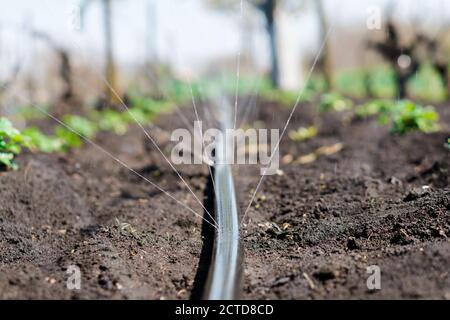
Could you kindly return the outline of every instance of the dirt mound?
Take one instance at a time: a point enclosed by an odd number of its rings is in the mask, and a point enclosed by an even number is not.
[[[349,120],[346,114],[329,113],[319,125],[319,136],[309,141],[298,144],[286,139],[281,148],[284,159],[297,159],[321,147],[340,143],[343,147],[340,152],[318,158],[312,163],[283,165],[284,175],[266,177],[254,205],[248,212],[251,221],[245,231],[246,265],[245,298],[333,298],[450,298],[450,191],[448,170],[450,166],[449,151],[443,146],[450,132],[430,134],[413,133],[403,136],[391,136],[386,127],[381,127],[374,121]],[[367,266],[378,265],[381,271],[381,290],[369,290],[366,284],[368,277]],[[291,126],[311,125],[315,110],[306,105],[296,116]],[[247,196],[242,199],[242,208],[246,208],[257,179],[247,176]],[[439,108],[444,124],[450,123],[450,113],[447,105]],[[267,105],[262,114],[270,115],[271,106]],[[285,110],[285,119],[289,110]]]

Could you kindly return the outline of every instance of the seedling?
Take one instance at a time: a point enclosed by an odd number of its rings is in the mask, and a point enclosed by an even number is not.
[[[63,118],[64,123],[70,128],[61,125],[61,126],[56,127],[55,131],[56,137],[63,141],[63,149],[68,150],[72,148],[76,148],[81,147],[82,143],[82,139],[80,135],[90,139],[96,134],[98,130],[96,124],[87,119],[77,116],[72,115],[68,115]]]
[[[102,131],[112,131],[117,134],[120,135],[124,134],[127,130],[130,124],[136,121],[142,124],[146,124],[154,118],[156,114],[169,110],[171,105],[165,101],[157,101],[143,97],[137,97],[132,99],[132,106],[127,111],[121,112],[111,110],[107,110],[100,112],[93,113],[93,117],[98,123],[98,129]]]
[[[75,131],[88,138],[92,138],[97,132],[98,131],[97,127],[95,123],[85,118],[79,116],[71,115],[67,115],[63,117],[63,122],[69,127]]]
[[[63,143],[62,150],[67,151],[73,148],[78,148],[82,146],[83,142],[81,138],[75,133],[61,126],[58,126],[55,130],[56,137],[62,141]]]
[[[105,131],[112,131],[117,134],[120,135],[124,134],[128,128],[128,121],[123,115],[123,113],[111,110],[105,110],[105,111],[95,114],[95,117],[98,118],[98,125],[100,130]]]
[[[310,127],[300,127],[299,129],[290,131],[289,134],[289,138],[294,141],[296,142],[300,142],[305,141],[311,139],[316,136],[318,132],[317,127],[313,126],[308,126]]]
[[[37,128],[32,127],[24,130],[23,135],[29,137],[32,147],[42,152],[47,153],[58,152],[63,151],[64,141],[60,138],[52,136],[47,135],[43,133]]]
[[[136,96],[131,99],[131,103],[132,109],[136,110],[140,110],[147,115],[153,115],[159,113],[160,113],[164,110],[167,110],[169,106],[170,108],[170,103],[166,101],[153,100],[153,99],[145,97],[140,96]],[[189,94],[189,99],[190,97],[190,92]]]
[[[361,106],[356,110],[356,114],[358,117],[365,118],[372,116],[383,114],[387,114],[391,111],[393,110],[395,104],[393,101],[387,100],[374,100],[369,102],[368,102]]]
[[[437,123],[439,119],[439,115],[432,106],[424,107],[413,102],[406,100],[397,102],[384,100],[375,100],[364,105],[359,108],[356,113],[360,117],[365,118],[371,116],[378,116],[378,122],[384,125],[392,123],[392,127],[391,132],[397,134],[404,134],[410,131],[418,130],[425,133],[436,132],[439,128]]]
[[[336,93],[327,93],[322,96],[320,103],[320,111],[326,112],[327,111],[331,111],[342,112],[351,109],[353,106],[353,102],[350,100],[341,96],[340,94]]]
[[[136,108],[132,108],[127,112],[123,113],[122,120],[127,123],[132,123],[136,121],[137,121],[142,124],[145,124],[151,121],[153,114],[151,113],[147,113],[145,110]]]
[[[57,126],[55,130],[55,135],[47,135],[42,132],[38,129],[33,127],[25,129],[23,133],[26,136],[30,139],[32,148],[45,153],[62,152],[66,152],[73,148],[81,147],[82,143],[82,139],[77,134],[66,128],[62,126]]]
[[[30,144],[29,138],[20,133],[20,131],[13,127],[12,123],[7,119],[2,117],[0,120],[0,169],[11,169],[16,170],[18,167],[14,160],[15,156],[19,154],[21,150],[21,147],[28,147]]]
[[[121,231],[126,232],[134,236],[136,232],[136,228],[135,230],[131,225],[131,224],[125,222],[121,222],[118,218],[115,218],[115,222],[117,226]]]
[[[393,124],[392,131],[394,133],[403,134],[414,130],[418,130],[425,133],[435,132],[439,129],[438,124],[439,116],[432,106],[423,107],[410,101],[402,101],[397,104],[394,109],[392,115],[392,120]]]
[[[144,124],[151,120],[157,114],[170,109],[171,104],[166,101],[158,101],[145,98],[137,98],[133,100],[133,107],[126,112],[120,112],[108,110],[91,114],[91,119],[95,120],[95,122],[83,117],[72,115],[65,115],[62,120],[66,126],[60,125],[55,128],[54,135],[49,135],[45,134],[37,128],[33,127],[25,129],[22,133],[13,128],[12,124],[5,118],[1,118],[0,127],[0,167],[13,168],[17,168],[13,161],[15,155],[20,152],[20,146],[26,146],[34,150],[46,153],[70,151],[70,149],[81,147],[83,143],[82,136],[91,140],[99,130],[106,131],[112,131],[117,134],[124,134],[127,130],[130,124],[136,120],[140,123]]]

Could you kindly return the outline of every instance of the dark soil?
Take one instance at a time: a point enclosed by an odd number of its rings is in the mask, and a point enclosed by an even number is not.
[[[282,174],[265,177],[254,204],[248,213],[250,220],[245,229],[244,237],[246,260],[244,298],[318,299],[365,298],[419,298],[450,299],[450,188],[449,183],[450,151],[443,146],[450,134],[450,106],[438,107],[441,116],[442,132],[433,134],[411,133],[404,136],[392,136],[387,127],[379,127],[375,120],[351,120],[348,114],[328,113],[319,123],[312,107],[301,106],[291,126],[296,128],[317,123],[319,127],[319,136],[306,142],[296,143],[286,137],[281,147],[281,155],[286,163],[291,154],[294,160],[322,147],[342,143],[343,149],[335,154],[319,157],[310,164],[282,164]],[[271,126],[280,126],[290,110],[279,112],[274,120],[273,106],[267,104],[262,108],[261,117]],[[381,273],[381,290],[369,290],[366,284],[368,277],[367,266],[379,265]],[[240,185],[248,185],[241,207],[246,208],[257,179],[249,176]]]
[[[444,129],[440,133],[430,134],[413,133],[403,136],[391,136],[387,128],[379,127],[374,120],[351,120],[347,114],[329,113],[319,119],[311,106],[301,106],[291,124],[292,129],[320,120],[318,137],[306,142],[294,143],[286,136],[281,146],[282,163],[280,175],[266,177],[251,209],[243,231],[245,254],[244,298],[450,298],[450,225],[449,150],[444,148],[450,122],[450,106],[439,107]],[[208,256],[212,239],[201,219],[92,145],[87,145],[66,155],[44,155],[24,152],[18,159],[19,171],[0,173],[0,298],[83,299],[187,299],[200,296],[208,265]],[[134,128],[122,137],[104,133],[95,141],[138,173],[154,182],[203,216],[204,210],[138,128]],[[208,169],[202,165],[177,167],[201,202],[208,203]],[[259,117],[270,127],[282,127],[291,109],[260,101]],[[243,212],[259,176],[246,168],[235,175]],[[309,164],[287,164],[290,154],[294,160],[324,146],[331,146],[341,142],[344,149],[334,154],[321,156]],[[366,267],[375,264],[381,268],[381,290],[369,291],[366,286]],[[72,265],[79,266],[81,273],[81,290],[70,290],[66,288],[67,268]],[[168,116],[159,120],[159,126],[168,129],[183,127],[178,117]],[[170,154],[168,139],[162,132],[153,130],[152,134],[166,154]]]
[[[164,299],[189,298],[193,287],[203,243],[201,219],[91,145],[87,145],[83,148],[67,155],[24,154],[19,157],[20,171],[0,173],[0,298],[15,299],[80,299]],[[137,172],[152,181],[203,216],[202,208],[180,182],[175,174],[154,149],[139,129],[135,128],[121,138],[107,133],[98,138],[98,143]],[[178,168],[200,200],[203,198],[204,186],[207,180],[204,166]],[[66,284],[68,278],[67,269],[71,265],[79,266],[81,273],[81,290],[68,290]],[[155,136],[158,141],[165,141],[164,137]]]

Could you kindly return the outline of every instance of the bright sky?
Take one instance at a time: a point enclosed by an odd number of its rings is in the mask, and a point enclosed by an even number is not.
[[[235,56],[240,49],[242,37],[239,12],[213,10],[205,6],[206,0],[113,0],[115,47],[116,54],[121,64],[130,64],[137,61],[144,61],[150,52],[156,48],[158,58],[183,70],[189,70],[197,68],[206,62],[223,57]],[[99,56],[103,51],[102,34],[102,13],[99,0],[93,0],[93,4],[86,10],[85,23],[83,31],[74,31],[69,24],[76,19],[77,0],[18,0],[12,1],[0,0],[0,57],[1,65],[10,67],[18,60],[30,59],[30,53],[45,49],[45,45],[33,42],[24,30],[28,28],[46,32],[59,43],[76,50],[89,58]],[[325,0],[327,14],[338,23],[347,23],[364,28],[367,15],[367,8],[372,5],[384,6],[389,0]],[[419,15],[426,21],[434,21],[446,18],[450,22],[450,0],[394,0],[397,5],[396,14],[410,21]],[[315,19],[312,10],[306,10],[293,16],[289,26],[292,39],[304,49],[312,51],[318,46]],[[258,64],[264,66],[267,62],[266,49],[267,45],[265,34],[261,28],[263,21],[260,16],[252,14],[255,31],[252,41],[253,52],[258,52]],[[249,5],[244,7],[245,15],[251,12]],[[152,30],[156,30],[156,39],[149,36],[155,34]]]

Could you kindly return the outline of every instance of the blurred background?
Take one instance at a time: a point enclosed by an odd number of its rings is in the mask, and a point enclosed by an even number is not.
[[[144,97],[160,100],[172,100],[178,103],[189,101],[190,89],[197,95],[213,93],[230,94],[237,88],[240,94],[274,96],[291,101],[305,85],[305,99],[315,92],[336,92],[354,98],[376,97],[397,98],[411,97],[415,99],[436,102],[446,100],[449,92],[448,77],[450,1],[386,0],[245,0],[70,0],[14,1],[4,1],[0,14],[0,97],[1,113],[7,115],[32,102],[49,108],[54,106],[60,114],[77,112],[77,108],[106,108],[119,104],[118,95],[131,104]],[[309,76],[310,67],[314,65],[314,72]]]

